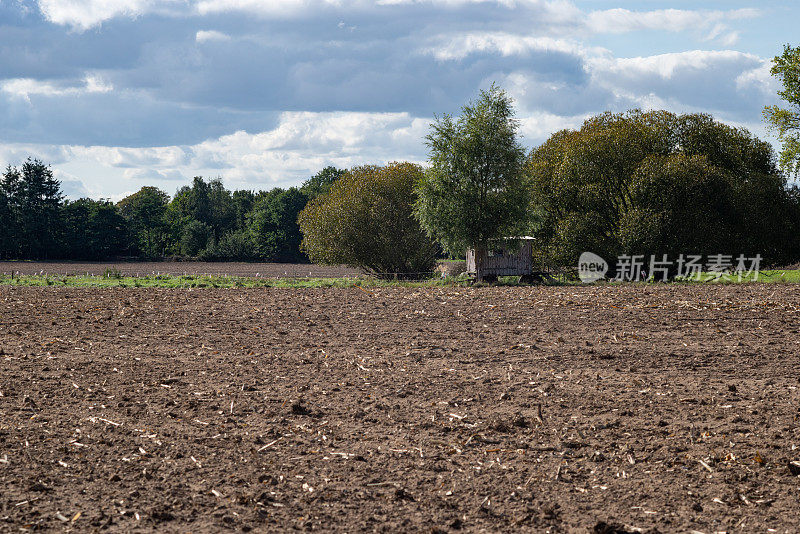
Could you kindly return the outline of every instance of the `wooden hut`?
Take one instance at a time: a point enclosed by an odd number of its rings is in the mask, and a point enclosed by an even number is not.
[[[532,275],[533,271],[532,250],[533,238],[528,236],[494,240],[490,242],[486,250],[482,251],[482,255],[476,255],[476,249],[468,249],[466,255],[467,273],[475,276],[477,280],[496,280],[498,276],[519,276],[528,277]]]

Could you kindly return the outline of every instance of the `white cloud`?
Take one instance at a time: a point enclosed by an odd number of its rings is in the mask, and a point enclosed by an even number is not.
[[[753,69],[744,71],[736,77],[735,82],[737,88],[741,90],[754,90],[763,93],[764,96],[771,99],[776,97],[777,92],[780,90],[780,84],[770,73],[772,64],[770,60],[762,60],[761,65]]]
[[[98,76],[94,75],[87,75],[83,80],[83,84],[71,86],[48,81],[42,81],[29,78],[20,78],[8,79],[0,82],[0,91],[4,92],[12,96],[20,97],[30,102],[30,95],[54,96],[75,95],[90,93],[106,93],[111,91],[115,88]]]
[[[619,34],[642,30],[680,32],[689,31],[698,32],[698,39],[705,41],[716,40],[724,46],[734,46],[741,36],[724,22],[759,16],[760,12],[754,9],[743,9],[731,11],[696,11],[672,9],[637,12],[621,8],[576,15],[566,7],[562,7],[563,21],[572,22],[560,30],[575,35],[583,26],[595,33],[602,34],[606,33]],[[523,55],[533,51],[550,52],[561,52],[584,56],[605,54],[606,50],[595,48],[590,49],[573,39],[543,36],[541,30],[535,35],[519,34],[507,32],[462,32],[439,35],[431,39],[432,43],[420,51],[424,54],[430,55],[441,61],[460,60],[474,54],[499,54],[503,56]],[[552,15],[559,12],[555,3],[547,4],[548,13]]]
[[[57,165],[67,162],[71,157],[68,147],[56,145],[46,145],[15,143],[13,144],[0,144],[0,167],[4,168],[9,165],[14,166],[20,166],[28,157],[35,157],[49,164]]]
[[[214,30],[201,30],[196,33],[196,42],[200,43],[210,41],[227,41],[231,39],[230,35]]]
[[[295,185],[328,165],[345,168],[368,163],[386,163],[390,161],[424,161],[423,137],[428,132],[429,120],[413,117],[406,113],[288,112],[282,114],[279,123],[274,129],[258,133],[237,132],[189,146],[175,146],[138,148],[93,146],[0,145],[0,161],[17,164],[29,155],[36,154],[58,167],[63,166],[73,174],[84,176],[88,168],[101,179],[100,183],[83,180],[90,191],[101,190],[103,196],[116,197],[133,182],[137,185],[153,185],[171,189],[176,181],[186,181],[194,175],[221,176],[229,186],[266,187]],[[57,156],[54,161],[47,156]]]
[[[107,166],[121,168],[131,168],[157,166],[176,167],[186,165],[189,161],[191,150],[186,147],[175,146],[134,148],[122,147],[92,146],[87,147],[81,146],[71,146],[68,151],[75,157],[83,159],[90,159]]]
[[[503,56],[522,55],[533,51],[550,52],[561,52],[579,55],[584,55],[584,48],[575,41],[545,37],[532,37],[500,32],[481,32],[477,33],[465,33],[437,36],[434,44],[422,49],[423,54],[432,55],[439,61],[460,60],[477,53],[495,53]]]
[[[199,0],[196,4],[196,10],[201,14],[232,11],[244,11],[267,16],[281,16],[294,15],[316,9],[327,7],[339,8],[343,10],[351,10],[355,8],[368,9],[373,6],[426,5],[456,7],[472,4],[493,4],[513,8],[525,6],[556,6],[574,8],[571,3],[563,0],[550,1],[544,0],[380,0],[374,1],[366,0],[219,0]]]
[[[335,0],[282,0],[278,1],[266,0],[201,0],[196,3],[195,10],[202,15],[212,13],[242,11],[269,17],[280,17],[296,15],[311,9],[329,6],[338,7],[356,2]]]
[[[326,165],[345,167],[371,162],[387,162],[391,160],[417,160],[422,152],[422,139],[427,131],[428,121],[412,117],[406,113],[359,113],[337,112],[327,113],[287,112],[282,114],[278,125],[274,130],[253,134],[241,131],[193,146],[191,163],[198,168],[224,168],[223,176],[238,182],[251,182],[285,180],[310,175]]]
[[[187,181],[188,178],[177,169],[158,170],[154,169],[137,168],[137,169],[130,168],[124,170],[123,175],[125,179],[142,183],[146,183],[170,181]]]
[[[758,84],[765,82],[764,60],[756,55],[732,51],[714,51],[697,50],[686,52],[656,55],[647,57],[619,58],[607,57],[591,58],[587,63],[592,79],[592,85],[603,88],[613,95],[616,109],[636,107],[651,109],[665,109],[676,112],[702,112],[711,113],[723,120],[746,120],[750,117],[759,116],[763,105],[770,100]]]
[[[727,16],[732,20],[749,19],[757,18],[763,15],[761,10],[754,8],[743,8],[727,12]]]
[[[606,10],[592,12],[587,15],[587,26],[596,33],[624,33],[642,30],[653,30],[679,32],[715,26],[719,27],[720,22],[726,20],[738,20],[748,18],[754,18],[760,16],[760,11],[753,9],[744,9],[728,11],[685,10],[669,9],[646,11],[632,11],[622,8]]]
[[[589,64],[593,70],[600,71],[612,76],[632,78],[658,77],[664,79],[670,79],[678,72],[684,72],[690,70],[698,72],[708,72],[711,68],[725,64],[733,65],[733,69],[740,65],[748,66],[756,63],[760,64],[762,60],[757,55],[734,51],[717,51],[695,50],[686,52],[672,53],[643,57],[622,58],[600,57],[590,59]]]
[[[36,0],[40,10],[46,19],[55,24],[66,25],[82,32],[117,17],[133,18],[156,12],[178,16],[205,15],[230,12],[244,12],[267,18],[281,18],[294,17],[327,8],[345,11],[361,10],[366,11],[399,5],[409,5],[457,7],[472,4],[489,4],[500,5],[510,9],[526,7],[535,7],[563,19],[572,19],[579,11],[569,0],[352,0]]]
[[[730,30],[729,22],[760,17],[762,13],[758,10],[749,8],[726,11],[664,9],[648,11],[632,11],[620,8],[590,12],[586,18],[587,27],[593,32],[601,34],[619,34],[645,30],[650,31],[692,32],[702,41],[716,41],[723,46],[730,47],[738,43],[740,36],[739,32]]]
[[[541,111],[525,115],[520,117],[520,128],[519,132],[530,147],[537,145],[543,142],[555,132],[565,129],[577,129],[591,114],[585,114],[570,116],[563,116]]]
[[[50,21],[56,24],[67,25],[80,30],[85,30],[113,18],[120,16],[135,17],[154,10],[160,5],[176,3],[176,0],[52,0],[38,0],[39,7],[43,15]]]
[[[67,198],[74,200],[81,198],[91,197],[92,193],[83,183],[78,177],[60,169],[53,169],[53,174],[56,179],[60,181],[61,185],[61,189]]]
[[[723,36],[719,39],[720,43],[724,46],[731,47],[737,44],[740,38],[739,32],[733,31]]]

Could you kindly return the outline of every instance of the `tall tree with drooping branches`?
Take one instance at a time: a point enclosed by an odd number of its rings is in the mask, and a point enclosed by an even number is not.
[[[429,167],[416,189],[418,197],[415,208],[416,215],[425,230],[451,255],[463,255],[467,248],[475,249],[477,277],[481,278],[482,264],[491,240],[520,236],[527,228],[529,199],[527,184],[521,171],[525,160],[525,152],[517,137],[519,124],[515,117],[512,99],[499,87],[492,85],[490,89],[481,92],[477,100],[464,106],[460,117],[456,118],[447,115],[437,118],[426,138],[429,154]]]

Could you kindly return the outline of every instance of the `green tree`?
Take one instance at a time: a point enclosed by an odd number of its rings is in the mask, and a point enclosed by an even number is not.
[[[437,248],[413,216],[413,207],[416,197],[414,186],[424,175],[422,167],[409,163],[391,163],[385,167],[373,166],[354,167],[334,183],[329,193],[318,197],[309,203],[299,216],[299,225],[303,235],[302,245],[312,261],[329,264],[347,264],[374,273],[413,273],[430,272],[434,267]]]
[[[663,111],[643,112],[636,110],[621,114],[607,113],[588,119],[579,131],[560,131],[530,154],[525,171],[531,184],[534,210],[540,215],[535,231],[537,254],[560,265],[575,265],[581,252],[591,251],[611,260],[622,254],[668,256],[674,260],[678,254],[760,254],[771,263],[789,261],[798,254],[797,239],[796,196],[778,169],[772,147],[744,130],[726,126],[701,113],[679,116]]]
[[[233,192],[232,197],[235,224],[234,227],[238,230],[244,230],[247,225],[247,215],[252,211],[255,201],[255,196],[253,192],[249,190],[238,190]]]
[[[223,234],[236,228],[237,212],[236,207],[231,192],[225,188],[220,178],[216,178],[209,181],[209,196],[211,211],[209,225],[212,229],[215,240],[219,240]]]
[[[300,189],[292,188],[285,190],[276,188],[260,195],[248,217],[248,225],[251,241],[254,247],[255,256],[273,261],[301,261],[306,259],[300,249],[302,237],[298,223],[298,216],[305,207],[309,199]]]
[[[186,233],[186,227],[193,221],[202,223],[210,227],[211,220],[211,208],[210,187],[201,176],[195,176],[191,185],[180,187],[168,205],[165,215],[170,234],[170,248],[172,253],[183,254],[183,244]]]
[[[489,243],[493,239],[522,235],[527,231],[528,198],[526,182],[521,172],[525,157],[524,151],[517,139],[518,121],[514,118],[513,101],[501,90],[494,85],[487,91],[482,91],[477,100],[462,108],[462,114],[457,120],[445,114],[432,125],[432,131],[426,138],[429,149],[429,167],[416,189],[418,196],[415,212],[424,229],[452,255],[463,255],[467,247],[476,249],[476,267],[480,281]]]
[[[208,248],[213,242],[213,229],[205,223],[197,220],[191,220],[183,227],[180,240],[180,253],[185,256],[195,257]]]
[[[62,243],[60,248],[62,256],[69,259],[78,259],[99,260],[122,254],[125,250],[127,230],[125,220],[119,212],[114,204],[106,200],[96,201],[85,197],[76,201],[65,201],[61,209],[60,239]]]
[[[629,191],[630,205],[619,214],[619,251],[647,256],[667,254],[669,258],[676,259],[680,254],[693,253],[707,255],[723,252],[732,252],[737,246],[733,241],[735,220],[734,211],[735,191],[730,176],[721,169],[709,164],[708,158],[700,155],[686,156],[679,153],[663,157],[651,157],[644,159],[632,174]]]
[[[54,178],[52,170],[39,160],[29,158],[19,169],[9,166],[3,176],[2,183],[9,218],[16,237],[13,247],[20,258],[49,258],[57,252],[57,235],[59,211],[63,197],[58,180]]]
[[[255,249],[250,232],[246,229],[240,229],[226,232],[214,245],[209,252],[208,256],[214,259],[225,260],[246,261],[251,260],[256,258]]]
[[[90,212],[87,227],[90,234],[89,246],[93,256],[98,259],[116,256],[123,254],[126,247],[127,228],[126,221],[114,204],[108,200],[102,199],[98,201],[92,201],[92,208]]]
[[[189,220],[193,220],[208,224],[212,222],[212,212],[211,185],[204,180],[202,176],[195,176],[191,186],[185,186],[179,189],[173,198],[172,203],[181,207],[181,211]]]
[[[11,184],[6,184],[7,175],[11,174],[8,168],[6,172],[0,179],[0,228],[3,230],[0,233],[0,258],[7,259],[18,258],[18,241],[19,235],[18,222],[16,218],[16,214],[13,210],[13,197],[10,198],[8,189]]]
[[[765,118],[778,134],[783,146],[780,155],[780,164],[787,174],[796,176],[800,175],[800,46],[793,48],[787,44],[784,48],[783,54],[774,58],[771,74],[779,79],[784,88],[777,94],[787,103],[788,107],[767,106],[764,111]]]
[[[181,187],[176,193],[168,208],[166,217],[169,224],[175,251],[184,254],[186,249],[183,245],[188,232],[195,234],[199,227],[195,225],[192,229],[187,230],[187,226],[193,222],[199,222],[211,229],[213,241],[218,241],[223,234],[236,227],[237,213],[237,207],[231,194],[224,186],[219,178],[206,181],[202,176],[195,176],[192,185]],[[192,244],[188,249],[194,249]]]
[[[164,255],[169,245],[168,227],[165,215],[170,201],[169,195],[155,187],[147,186],[141,188],[139,192],[133,194],[120,201],[117,206],[127,223],[135,253],[150,257],[156,257]]]
[[[307,180],[302,184],[301,191],[311,200],[317,197],[328,193],[335,182],[343,176],[347,171],[343,169],[339,169],[329,165]]]

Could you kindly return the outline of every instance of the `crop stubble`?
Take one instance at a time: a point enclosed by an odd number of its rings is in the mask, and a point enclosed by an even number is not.
[[[590,532],[607,528],[672,531],[797,531],[800,481],[789,462],[800,460],[798,420],[798,294],[794,286],[634,286],[595,287],[192,290],[38,288],[0,287],[0,531],[28,529],[210,532],[224,530],[510,531]]]

